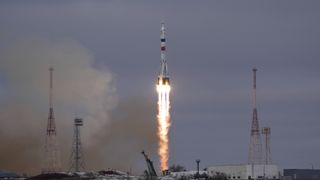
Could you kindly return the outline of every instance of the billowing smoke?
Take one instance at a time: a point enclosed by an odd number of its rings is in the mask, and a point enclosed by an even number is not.
[[[93,57],[88,50],[75,41],[68,40],[26,39],[22,41],[16,41],[2,51],[0,57],[0,161],[0,168],[30,174],[39,173],[41,169],[48,111],[49,75],[48,69],[51,65],[55,69],[53,74],[54,80],[53,101],[59,142],[64,170],[68,169],[73,129],[73,119],[77,116],[84,119],[84,125],[81,129],[81,133],[85,156],[87,169],[126,168],[126,170],[137,163],[138,159],[131,159],[132,156],[139,157],[140,148],[151,149],[152,145],[156,143],[154,132],[152,121],[152,109],[148,101],[136,99],[134,103],[130,100],[123,102],[117,108],[118,100],[111,73],[107,70],[95,67]]]
[[[140,174],[146,168],[146,164],[144,158],[141,153],[143,149],[154,161],[156,156],[157,143],[156,130],[157,126],[154,116],[157,107],[146,98],[140,97],[131,97],[129,98],[121,99],[119,102],[119,106],[111,114],[112,121],[104,127],[104,131],[97,133],[95,138],[100,142],[106,143],[102,148],[98,143],[96,148],[92,148],[92,150],[99,149],[100,153],[104,153],[103,163],[107,164],[107,167],[111,168],[118,169],[136,174]],[[157,168],[156,160],[154,164]],[[86,153],[92,155],[93,153]]]

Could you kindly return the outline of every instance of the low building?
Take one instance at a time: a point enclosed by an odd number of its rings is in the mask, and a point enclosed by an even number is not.
[[[246,164],[242,164],[240,165],[230,165],[216,166],[212,166],[207,168],[208,175],[212,177],[220,173],[221,174],[222,173],[227,176],[225,177],[228,179],[233,180],[241,179],[239,180],[254,179],[265,179],[263,178],[270,179],[275,179],[279,180],[282,174],[277,165],[270,165],[258,164],[252,165]]]
[[[184,178],[189,179],[193,179],[195,176],[196,178],[196,176],[198,172],[196,171],[182,171],[180,172],[171,172],[169,175],[169,177],[171,177],[175,179],[182,179]],[[206,177],[207,175],[207,171],[199,171],[199,176],[202,177]]]
[[[12,179],[20,177],[16,174],[16,173],[8,171],[4,171],[0,170],[0,179]]]
[[[284,175],[285,179],[290,180],[320,180],[320,169],[284,169]]]

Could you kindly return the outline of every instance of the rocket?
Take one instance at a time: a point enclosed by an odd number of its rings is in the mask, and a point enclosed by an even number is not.
[[[158,80],[157,84],[165,84],[169,85],[170,84],[170,80],[168,75],[168,71],[166,59],[165,54],[166,56],[166,44],[165,31],[165,27],[163,22],[161,25],[160,42],[161,58],[161,62],[160,60],[161,66],[160,71],[158,76]]]
[[[157,79],[156,88],[158,95],[158,112],[157,116],[158,126],[158,133],[157,133],[159,140],[159,145],[158,154],[160,158],[160,166],[162,171],[163,171],[168,169],[169,151],[169,139],[168,134],[171,123],[170,116],[170,93],[171,89],[169,76],[168,75],[168,71],[166,59],[165,54],[166,56],[166,47],[165,28],[164,23],[161,24],[160,43],[161,58],[160,62],[161,68]]]

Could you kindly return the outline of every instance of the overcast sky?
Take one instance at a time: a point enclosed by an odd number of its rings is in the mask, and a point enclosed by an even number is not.
[[[131,97],[142,97],[156,105],[155,80],[160,67],[160,23],[164,20],[167,30],[167,60],[172,86],[172,126],[170,130],[170,164],[175,163],[181,164],[190,169],[195,167],[195,159],[201,159],[201,168],[213,165],[247,163],[248,157],[250,127],[252,112],[252,67],[257,66],[258,112],[260,126],[270,126],[272,133],[271,138],[272,160],[282,168],[311,168],[312,163],[315,168],[320,168],[320,50],[320,10],[320,1],[275,1],[156,1],[120,1],[0,1],[0,48],[3,52],[11,43],[27,38],[40,38],[49,40],[66,39],[79,43],[93,55],[95,68],[112,72],[117,96],[121,99]],[[155,117],[149,121],[156,121]],[[6,78],[0,77],[2,81]]]

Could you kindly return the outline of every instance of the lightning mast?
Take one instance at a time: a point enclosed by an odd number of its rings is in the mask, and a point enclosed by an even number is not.
[[[253,114],[251,127],[250,138],[249,154],[248,163],[251,164],[261,164],[262,162],[262,148],[260,132],[258,118],[256,102],[256,75],[257,69],[255,68],[253,68]]]
[[[70,170],[74,172],[79,172],[81,168],[83,171],[84,169],[84,164],[83,159],[81,142],[80,135],[80,126],[83,126],[83,120],[79,118],[75,118],[74,121],[74,133],[72,149],[71,158],[71,165]]]
[[[57,172],[61,170],[60,155],[58,147],[57,139],[57,135],[55,121],[54,115],[52,97],[53,99],[53,70],[55,70],[51,67],[49,68],[50,76],[50,80],[49,101],[49,110],[47,126],[46,134],[45,151],[45,164],[42,170],[42,173],[53,173]]]
[[[264,136],[264,164],[269,165],[267,164],[272,164],[271,151],[270,140],[271,132],[271,128],[269,127],[265,127],[263,128],[262,129],[262,133]]]

